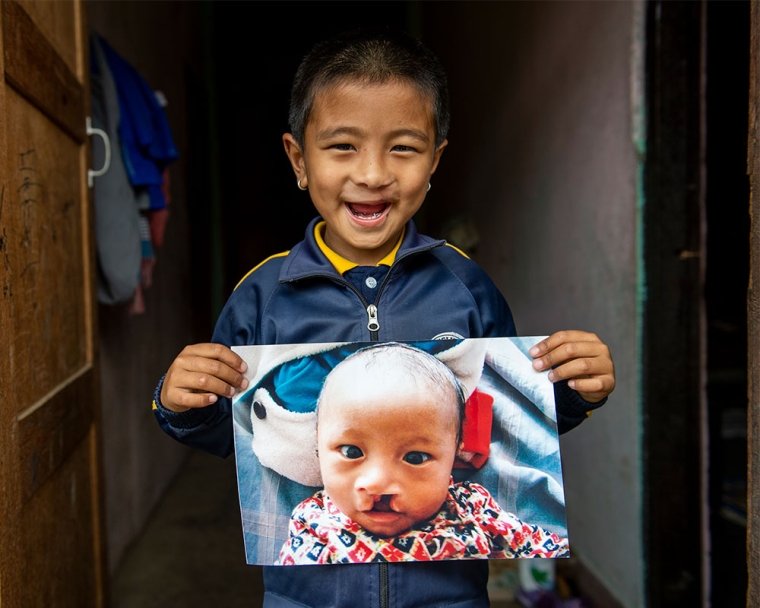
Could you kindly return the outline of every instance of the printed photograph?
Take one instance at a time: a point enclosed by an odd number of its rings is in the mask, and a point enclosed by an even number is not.
[[[247,563],[262,565],[297,565],[475,559],[548,558],[569,556],[564,496],[553,386],[544,373],[533,370],[528,350],[542,337],[522,337],[415,342],[298,344],[234,347],[248,365],[249,388],[233,399],[237,475]]]

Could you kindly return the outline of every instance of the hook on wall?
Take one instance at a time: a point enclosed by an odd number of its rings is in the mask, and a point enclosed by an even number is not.
[[[104,175],[109,170],[111,161],[111,147],[110,140],[106,132],[101,129],[92,127],[91,117],[87,116],[86,119],[86,132],[88,136],[97,135],[101,137],[105,147],[105,156],[103,166],[101,169],[97,170],[89,169],[87,177],[88,187],[92,188],[94,183],[94,178]]]

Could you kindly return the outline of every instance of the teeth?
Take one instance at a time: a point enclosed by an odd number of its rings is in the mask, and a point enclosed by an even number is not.
[[[369,214],[358,212],[352,209],[352,213],[357,217],[358,217],[362,219],[375,219],[381,216],[382,215],[382,211]]]

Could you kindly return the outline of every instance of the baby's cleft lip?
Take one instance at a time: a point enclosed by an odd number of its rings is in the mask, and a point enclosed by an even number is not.
[[[387,513],[388,512],[394,512],[391,506],[391,502],[392,496],[388,495],[381,495],[375,502],[371,511]]]

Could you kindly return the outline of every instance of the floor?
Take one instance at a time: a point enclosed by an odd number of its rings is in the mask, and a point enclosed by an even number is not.
[[[262,605],[263,587],[260,568],[246,565],[240,524],[234,463],[233,459],[222,460],[195,451],[157,507],[143,533],[126,553],[111,583],[111,598],[113,608],[205,608],[215,606],[255,608]],[[518,575],[516,562],[492,562],[491,590],[492,608],[515,608],[519,606],[512,598]]]
[[[241,531],[234,463],[232,458],[224,460],[195,451],[166,493],[142,534],[127,552],[111,583],[111,598],[113,608],[205,608],[215,606],[255,608],[262,605],[263,587],[260,568],[246,565]]]

